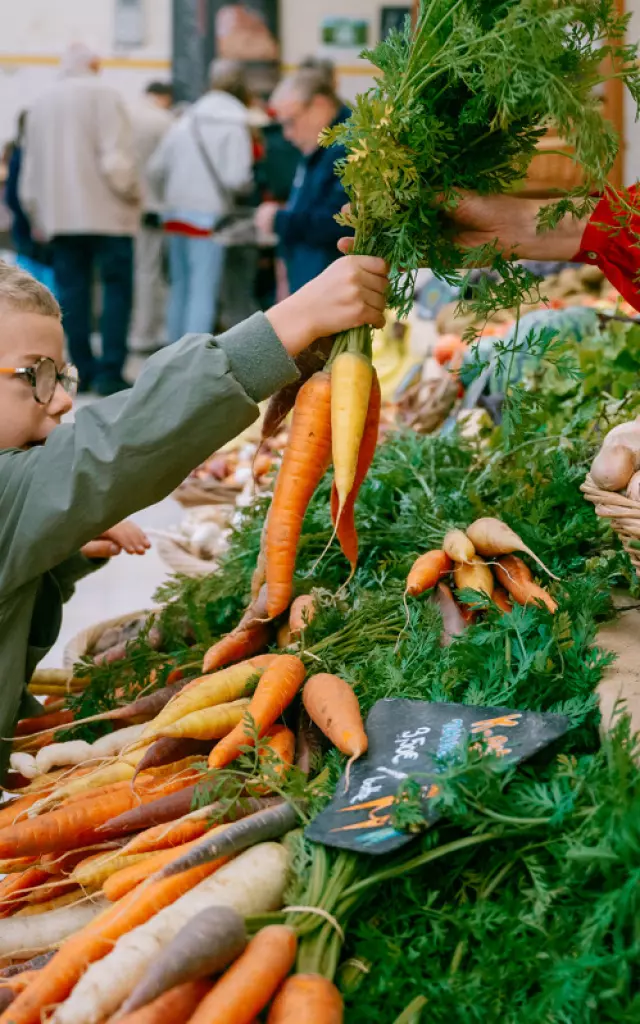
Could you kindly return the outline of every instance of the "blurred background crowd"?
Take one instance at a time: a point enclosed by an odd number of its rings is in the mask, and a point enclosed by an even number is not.
[[[226,330],[305,284],[338,256],[336,242],[346,231],[334,221],[346,199],[333,167],[343,154],[339,147],[320,148],[317,139],[322,130],[348,117],[350,109],[340,96],[333,61],[323,56],[308,56],[291,71],[255,78],[255,63],[219,54],[206,64],[203,84],[196,97],[170,74],[147,81],[135,95],[124,95],[103,72],[100,53],[82,40],[68,44],[47,84],[16,117],[14,138],[5,145],[1,165],[5,222],[3,248],[12,252],[10,257],[53,289],[62,306],[70,357],[79,369],[81,391],[107,395],[129,386],[128,355],[145,356],[191,332]],[[240,21],[240,39],[248,47],[256,37]],[[264,34],[262,48],[272,40],[263,17],[255,23]],[[245,10],[243,4],[226,6],[217,16],[225,16]]]

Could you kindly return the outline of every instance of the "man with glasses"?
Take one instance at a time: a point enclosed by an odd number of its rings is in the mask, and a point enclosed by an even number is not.
[[[271,106],[282,127],[284,136],[300,150],[302,156],[288,203],[283,209],[277,203],[263,203],[256,212],[256,225],[263,235],[277,234],[286,267],[290,292],[295,292],[331,264],[336,257],[337,241],[349,233],[333,219],[347,199],[344,190],[335,173],[335,162],[345,156],[344,148],[336,146],[327,149],[318,147],[318,136],[327,127],[347,119],[351,113],[337,96],[332,82],[324,69],[307,66],[282,81],[272,96]]]

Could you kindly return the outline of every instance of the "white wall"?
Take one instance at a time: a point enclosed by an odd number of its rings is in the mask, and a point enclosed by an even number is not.
[[[410,0],[385,0],[384,4],[375,0],[280,0],[280,17],[282,44],[282,60],[286,69],[295,66],[304,58],[311,55],[327,55],[338,65],[340,90],[345,99],[353,99],[357,93],[369,87],[372,81],[370,64],[359,59],[357,49],[323,49],[321,38],[321,24],[324,18],[346,16],[350,18],[367,20],[370,24],[369,46],[377,43],[379,36],[380,11],[382,6],[397,7],[410,7]]]
[[[57,75],[60,54],[70,42],[81,41],[95,48],[104,60],[104,76],[126,95],[132,96],[141,91],[152,78],[169,78],[171,47],[171,0],[144,0],[145,44],[122,53],[117,50],[114,41],[114,0],[13,0],[0,0],[4,15],[0,20],[0,143],[13,138],[16,115],[36,98]]]

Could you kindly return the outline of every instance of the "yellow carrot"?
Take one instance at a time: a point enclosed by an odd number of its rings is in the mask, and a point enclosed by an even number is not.
[[[339,501],[338,519],[355,481],[360,447],[366,422],[373,377],[371,360],[362,354],[346,351],[337,356],[331,367],[331,403],[332,449],[335,482]]]
[[[172,723],[161,728],[160,733],[161,737],[182,738],[190,738],[204,740],[216,740],[225,736],[242,720],[244,713],[250,702],[248,697],[228,703],[217,705],[192,712]]]

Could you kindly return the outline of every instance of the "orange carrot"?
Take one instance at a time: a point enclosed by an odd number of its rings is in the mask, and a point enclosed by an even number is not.
[[[73,721],[73,712],[69,710],[63,710],[47,714],[20,720],[17,724],[15,732],[15,737],[21,737],[45,730],[62,728],[65,725]]]
[[[110,952],[118,938],[144,923],[165,907],[172,903],[211,874],[210,865],[204,864],[198,867],[134,890],[111,908],[106,910],[64,943],[51,962],[45,965],[24,992],[20,994],[12,1005],[10,1014],[0,1017],[0,1024],[40,1024],[44,1011],[64,1001],[88,966]]]
[[[527,565],[518,557],[511,554],[498,559],[495,570],[499,582],[508,592],[518,604],[524,605],[531,604],[544,604],[552,615],[557,609],[557,604],[547,591],[535,583],[531,572]]]
[[[179,846],[203,836],[208,829],[208,822],[204,819],[193,819],[187,814],[172,822],[159,824],[148,828],[132,838],[123,850],[126,854],[143,853],[154,853],[161,850]]]
[[[453,564],[448,555],[439,549],[429,551],[422,555],[414,562],[407,578],[406,593],[412,596],[416,596],[436,586],[441,577],[451,570]]]
[[[212,982],[206,979],[188,982],[171,989],[146,1006],[117,1019],[120,1024],[186,1024],[211,988]]]
[[[329,464],[331,456],[331,377],[325,372],[318,372],[303,385],[296,400],[289,440],[277,478],[267,526],[266,549],[266,575],[268,594],[268,614],[273,618],[285,611],[291,600],[296,553],[304,516],[311,498]]]
[[[274,999],[267,1020],[267,1024],[342,1024],[344,1011],[342,996],[334,984],[323,976],[315,974],[295,974],[287,978]]]
[[[295,933],[288,927],[281,925],[272,925],[264,928],[252,939],[245,951],[212,988],[191,1018],[189,1024],[245,1024],[250,1024],[267,1004],[294,964],[297,944]]]
[[[265,784],[260,788],[260,792],[269,793],[274,774],[280,780],[286,775],[294,760],[296,745],[296,738],[293,732],[283,725],[276,725],[269,730],[263,738],[261,745],[261,761],[264,757],[266,763],[267,777]]]
[[[278,655],[270,666],[263,674],[247,709],[246,714],[251,716],[261,738],[265,734],[295,697],[305,677],[305,669],[301,660],[293,655]],[[252,736],[246,732],[246,722],[241,722],[213,748],[209,757],[209,767],[213,769],[224,767],[241,754],[241,747],[252,745]]]
[[[31,867],[22,872],[14,873],[6,877],[0,881],[0,918],[10,916],[17,909],[20,904],[26,900],[32,890],[50,878],[49,873],[38,867]]]
[[[112,826],[110,819],[118,817],[142,804],[155,801],[155,797],[160,793],[172,794],[188,781],[177,779],[169,780],[162,786],[151,785],[145,788],[143,793],[133,791],[129,784],[111,786],[78,795],[79,799],[72,799],[57,809],[33,818],[23,820],[14,825],[0,829],[0,856],[26,856],[52,852],[65,852],[121,833],[111,827],[106,835],[97,834],[95,830],[104,825]]]
[[[215,644],[207,651],[203,664],[203,673],[209,673],[226,665],[234,663],[243,658],[247,658],[263,649],[269,641],[269,631],[267,625],[262,622],[242,629],[238,628],[225,636]]]
[[[107,899],[114,903],[133,890],[146,879],[195,847],[201,841],[199,837],[178,847],[155,852],[142,860],[124,867],[107,878],[102,885],[102,890]],[[212,872],[218,868],[224,862],[224,858],[211,862]]]
[[[337,537],[343,552],[350,564],[352,573],[354,572],[357,564],[359,546],[354,514],[355,504],[360,488],[366,477],[375,453],[378,437],[381,406],[381,391],[377,375],[374,368],[368,411],[358,457],[354,484],[346,500],[338,521],[339,501],[337,488],[334,480],[331,497],[331,514]]]
[[[500,587],[496,587],[493,592],[492,599],[494,603],[502,612],[507,614],[512,611],[512,603],[506,590]]]
[[[38,792],[25,795],[0,806],[0,830],[10,825],[14,824],[17,819],[25,815],[27,810],[42,797],[42,793]]]
[[[311,677],[305,685],[302,697],[304,706],[311,719],[341,752],[349,756],[346,772],[346,788],[349,784],[349,772],[351,764],[368,749],[368,739],[364,729],[358,701],[350,685],[337,676],[326,673],[320,673]]]
[[[302,631],[313,619],[315,612],[315,600],[313,595],[301,595],[292,602],[289,614],[289,621],[288,625],[292,637],[299,636]]]

